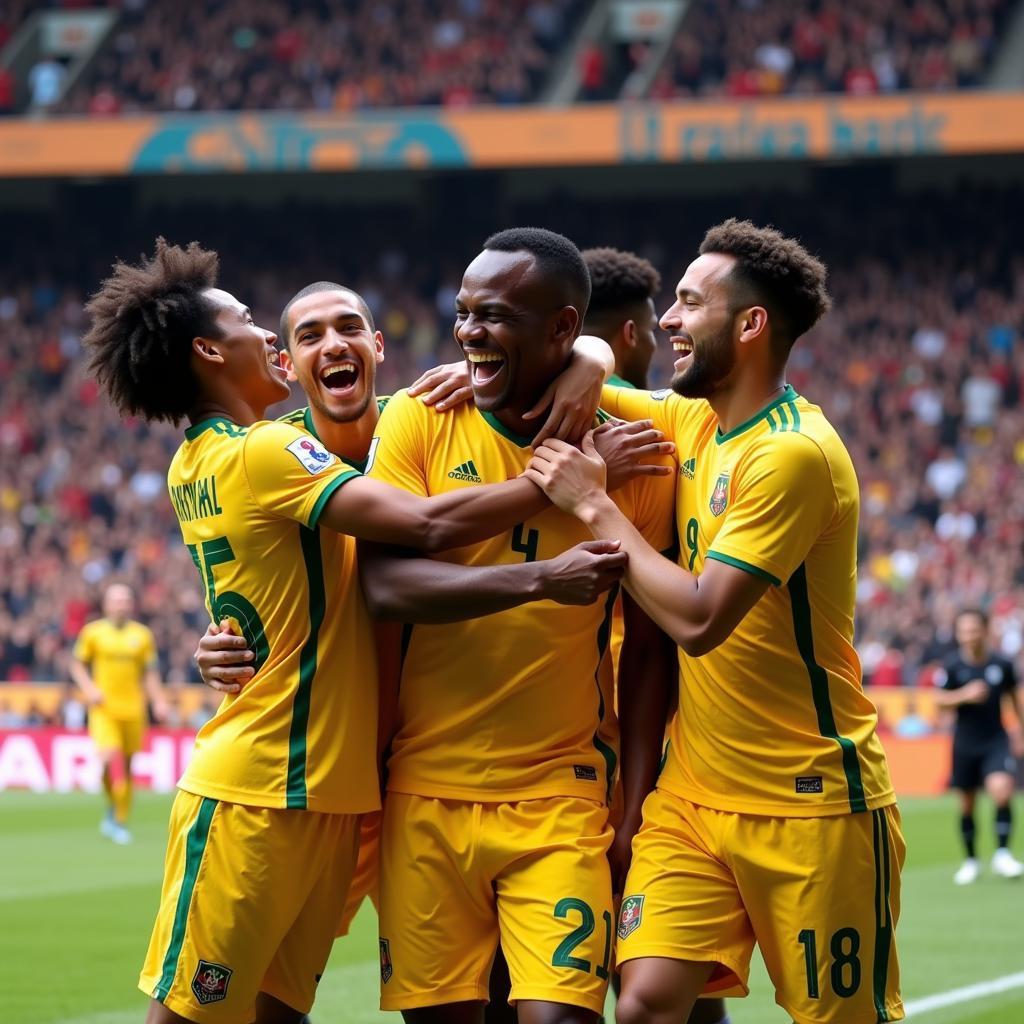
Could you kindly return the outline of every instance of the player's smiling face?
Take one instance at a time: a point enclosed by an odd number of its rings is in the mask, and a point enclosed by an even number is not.
[[[455,337],[468,363],[475,404],[481,411],[527,411],[567,362],[580,319],[575,308],[558,305],[552,287],[541,278],[531,253],[484,250],[467,268],[456,301]]]
[[[256,325],[253,320],[250,309],[228,292],[215,288],[204,291],[204,298],[216,308],[215,323],[220,332],[219,338],[209,339],[208,347],[215,351],[230,380],[243,392],[247,402],[255,408],[263,408],[283,400],[290,393],[286,372],[280,364],[280,353],[277,347],[275,334]]]
[[[736,366],[736,342],[734,338],[735,312],[732,308],[728,278],[734,261],[732,257],[710,253],[702,255],[688,267],[676,290],[676,300],[660,320],[661,327],[668,333],[676,357],[671,387],[681,396],[689,398],[710,398],[727,384]]]
[[[374,397],[376,365],[383,360],[384,345],[381,333],[373,330],[364,305],[354,293],[337,290],[314,293],[296,301],[289,310],[289,346],[283,358],[290,372],[289,379],[298,381],[308,397],[310,404],[331,421],[342,423],[357,420],[365,413]]]

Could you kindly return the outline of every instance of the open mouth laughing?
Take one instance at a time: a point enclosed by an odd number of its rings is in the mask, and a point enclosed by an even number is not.
[[[319,377],[322,386],[331,394],[338,397],[349,397],[354,392],[360,378],[360,365],[352,359],[346,359],[327,366],[321,370]]]
[[[465,355],[470,365],[472,383],[480,388],[494,381],[505,367],[506,363],[505,354],[497,352],[465,349]]]

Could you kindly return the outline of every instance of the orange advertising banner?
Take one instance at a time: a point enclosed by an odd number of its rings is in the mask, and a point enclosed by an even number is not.
[[[346,171],[355,169],[482,168],[722,162],[786,159],[808,160],[927,155],[1024,152],[1024,93],[962,93],[782,99],[741,102],[684,102],[653,104],[598,104],[565,108],[521,107],[482,107],[466,110],[423,109],[350,113],[176,114],[100,119],[0,120],[0,177],[159,174],[202,172]]]

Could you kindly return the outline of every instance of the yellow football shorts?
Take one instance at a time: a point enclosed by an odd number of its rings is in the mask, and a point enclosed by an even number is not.
[[[385,801],[381,853],[381,901],[380,938],[382,1010],[398,1010],[488,999],[488,977],[499,940],[508,963],[511,980],[510,1002],[538,1000],[584,1007],[599,1013],[603,1009],[610,966],[613,921],[607,852],[612,838],[606,806],[583,798],[559,797],[484,804],[389,793]]]
[[[299,1011],[309,1012],[319,979],[326,965],[355,866],[360,816],[250,807],[218,801],[179,791],[172,808],[160,906],[138,987],[189,1021],[247,1024],[254,1019],[256,994],[263,991]]]
[[[906,853],[896,805],[869,812],[818,818],[782,818],[723,812],[697,805],[658,789],[645,800],[642,827],[633,844],[633,857],[618,918],[616,957],[618,963],[651,956],[717,963],[703,994],[742,996],[748,993],[749,961],[756,941],[776,989],[776,1000],[798,1024],[816,1022],[871,1023],[903,1019],[894,931],[900,908],[900,873]]]
[[[380,840],[382,812],[374,811],[363,814],[361,818],[358,857],[354,874],[348,893],[348,898],[336,934],[339,938],[348,935],[353,920],[364,900],[368,896],[379,915]]]
[[[121,719],[112,716],[99,707],[89,709],[88,718],[88,729],[90,737],[98,750],[117,750],[127,756],[133,755],[141,749],[146,723],[144,718]]]

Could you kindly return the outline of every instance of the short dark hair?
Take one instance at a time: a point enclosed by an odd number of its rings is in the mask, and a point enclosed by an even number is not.
[[[540,270],[566,287],[571,304],[577,307],[581,320],[586,313],[590,299],[591,287],[589,272],[578,247],[567,237],[546,229],[534,227],[523,227],[503,230],[490,236],[484,243],[484,250],[498,251],[511,253],[525,251],[533,255]]]
[[[610,312],[616,312],[654,298],[660,289],[661,279],[657,270],[649,261],[632,252],[609,247],[597,247],[584,250],[581,254],[588,268],[591,284],[591,293],[587,316],[600,316]]]
[[[972,616],[978,618],[981,622],[983,626],[987,628],[989,621],[988,615],[982,608],[975,606],[970,606],[959,609],[954,620],[957,622],[962,618],[966,616]]]
[[[831,300],[825,284],[827,272],[825,265],[808,251],[795,239],[786,237],[772,227],[758,227],[748,220],[731,218],[708,230],[700,247],[700,254],[719,253],[735,257],[736,263],[730,276],[742,297],[737,306],[746,305],[748,297],[765,306],[774,317],[772,337],[777,339],[784,355],[797,338],[811,328],[831,308]]]
[[[282,311],[279,327],[279,337],[288,348],[291,342],[290,327],[288,320],[290,311],[295,302],[312,294],[324,292],[339,291],[349,293],[355,297],[371,331],[376,330],[372,313],[366,300],[352,288],[331,281],[319,281],[306,286],[294,295],[288,302]]]
[[[139,415],[149,421],[166,421],[177,424],[197,402],[199,385],[191,367],[192,342],[195,337],[219,338],[215,306],[202,294],[217,285],[218,253],[202,249],[195,240],[183,249],[157,237],[153,258],[142,256],[139,265],[115,262],[112,274],[85,305],[92,325],[82,342],[91,355],[89,369],[121,415]]]

